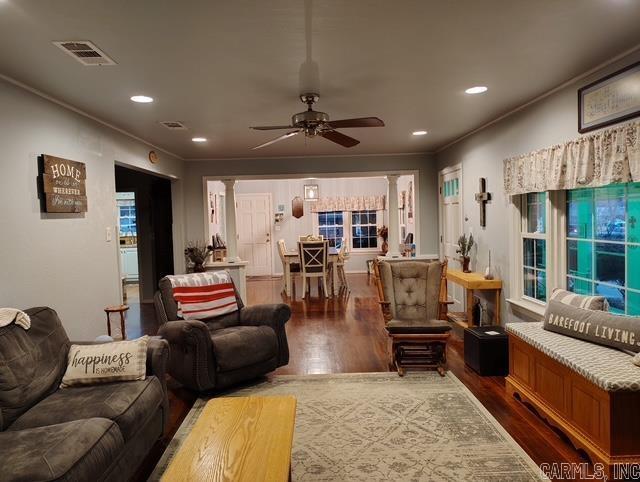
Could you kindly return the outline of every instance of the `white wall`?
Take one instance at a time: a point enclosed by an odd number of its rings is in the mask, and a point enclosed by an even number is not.
[[[183,177],[183,162],[160,153],[160,161],[153,166],[146,157],[150,147],[80,115],[4,81],[0,80],[0,273],[0,305],[24,308],[35,306],[49,306],[57,310],[71,339],[88,340],[106,332],[104,306],[120,303],[120,289],[114,167],[117,163],[167,176]],[[37,188],[38,165],[37,157],[44,153],[86,163],[88,212],[84,214],[41,214]],[[178,180],[173,182],[175,264],[178,272],[184,264],[181,254],[184,244],[183,203],[182,182]],[[106,228],[112,229],[112,242],[106,242]]]
[[[319,174],[348,173],[385,173],[409,171],[419,171],[415,183],[419,190],[419,205],[415,206],[416,215],[419,216],[418,251],[424,254],[438,253],[437,166],[433,155],[427,154],[410,155],[359,156],[345,157],[330,156],[326,157],[292,158],[191,161],[187,162],[184,189],[185,195],[186,237],[191,240],[206,239],[207,235],[206,230],[203,197],[203,178],[208,177],[246,177],[267,175],[276,178],[287,178],[293,174],[314,176]]]
[[[503,190],[503,160],[507,158],[563,142],[578,137],[577,124],[578,115],[577,104],[577,89],[610,73],[640,60],[640,53],[636,53],[578,82],[574,83],[512,115],[468,137],[437,154],[438,169],[461,163],[463,167],[463,194],[465,233],[472,231],[478,245],[477,250],[472,259],[472,270],[481,271],[486,268],[489,248],[492,253],[492,260],[498,276],[504,280],[503,300],[510,297],[509,277],[510,261],[514,257],[509,239],[509,200]],[[474,198],[480,177],[487,178],[489,192],[493,193],[493,201],[487,205],[487,227],[483,229],[479,224],[479,208]],[[517,313],[509,312],[510,318],[518,318]]]
[[[283,204],[285,208],[285,215],[283,221],[279,224],[277,232],[272,226],[273,264],[273,274],[277,275],[282,274],[282,267],[277,248],[277,239],[284,239],[288,249],[297,247],[298,236],[313,233],[314,218],[315,214],[311,212],[313,202],[304,202],[304,216],[298,219],[294,218],[291,213],[291,201],[296,196],[304,197],[304,184],[317,184],[320,197],[372,195],[387,195],[387,183],[386,178],[378,177],[368,177],[366,178],[320,178],[311,180],[299,179],[255,180],[243,180],[236,182],[236,194],[271,193],[273,213],[277,212],[278,205]],[[345,269],[350,272],[366,272],[366,260],[375,257],[376,252],[360,252],[353,251]],[[388,224],[385,210],[382,219],[383,224]]]

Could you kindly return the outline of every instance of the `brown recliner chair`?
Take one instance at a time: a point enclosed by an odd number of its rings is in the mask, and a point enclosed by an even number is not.
[[[446,346],[451,328],[448,322],[443,320],[446,314],[446,307],[449,303],[446,299],[446,263],[410,261],[392,262],[381,261],[375,263],[379,294],[388,333],[392,340],[391,353],[391,365],[402,377],[407,368],[435,368],[443,376],[446,369]]]
[[[171,356],[168,371],[171,376],[188,388],[200,391],[225,388],[263,375],[287,364],[289,359],[289,352],[285,328],[285,324],[291,316],[291,310],[287,304],[268,304],[245,307],[237,291],[236,298],[239,307],[238,311],[217,317],[200,320],[188,320],[178,319],[177,306],[169,278],[161,278],[154,300],[157,316],[160,323],[158,334],[169,342],[171,349]]]

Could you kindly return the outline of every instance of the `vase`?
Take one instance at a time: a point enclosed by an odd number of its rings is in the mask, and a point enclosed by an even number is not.
[[[204,263],[194,263],[193,270],[194,273],[199,273],[204,272],[206,271],[204,265]]]
[[[461,258],[461,260],[462,268],[464,273],[469,273],[472,271],[469,269],[470,261],[470,257],[466,256],[465,256]]]
[[[383,240],[383,242],[381,248],[383,254],[385,255],[388,253],[389,247],[387,240]]]

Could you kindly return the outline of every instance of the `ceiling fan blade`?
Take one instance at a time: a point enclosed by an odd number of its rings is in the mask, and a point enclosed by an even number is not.
[[[296,130],[287,133],[283,135],[264,143],[252,148],[253,150],[265,147],[280,141],[296,135],[300,133],[302,131],[298,130]]]
[[[290,129],[294,127],[295,126],[287,125],[282,125],[278,126],[251,126],[250,129],[259,130],[273,130],[286,129]]]
[[[360,143],[358,140],[334,130],[330,130],[328,131],[324,131],[320,133],[321,136],[344,147],[352,147]]]
[[[369,127],[381,127],[385,126],[384,122],[380,119],[376,117],[366,117],[364,118],[360,118],[346,119],[330,121],[326,123],[333,128],[346,128]]]

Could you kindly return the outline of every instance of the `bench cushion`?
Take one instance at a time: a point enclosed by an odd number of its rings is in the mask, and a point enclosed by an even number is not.
[[[117,425],[112,421],[101,418],[88,419],[28,429],[15,432],[11,431],[0,432],[0,444],[3,460],[11,462],[2,464],[0,479],[4,481],[82,481],[99,480],[124,448],[124,442]]]
[[[509,334],[514,335],[536,348],[551,358],[566,366],[601,388],[607,391],[640,391],[640,368],[632,363],[633,357],[621,351],[580,340],[545,330],[542,322],[532,323],[506,323],[506,330]]]

